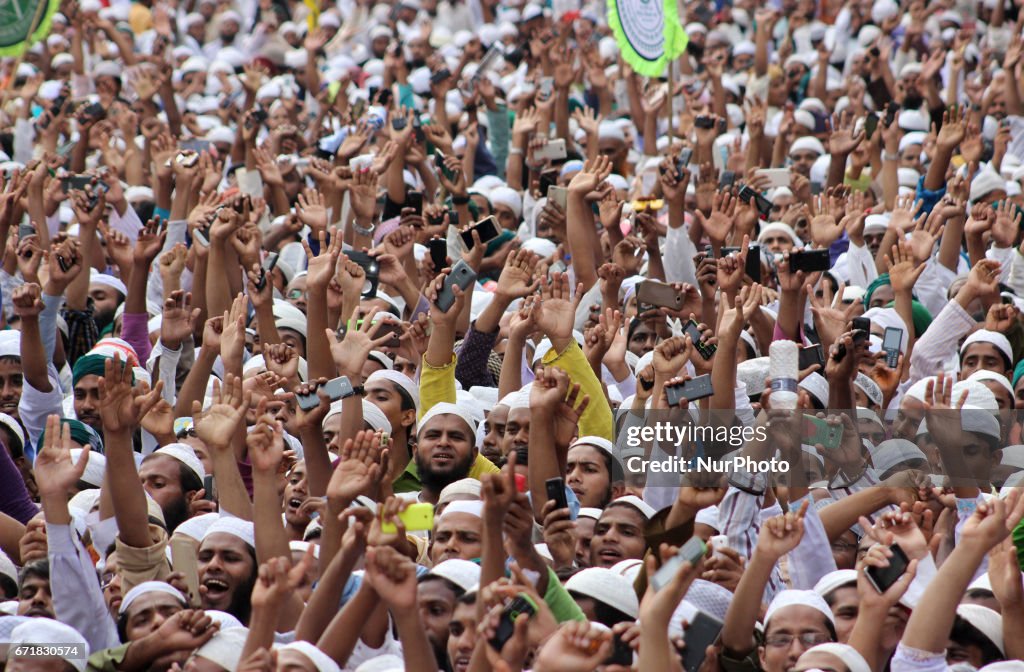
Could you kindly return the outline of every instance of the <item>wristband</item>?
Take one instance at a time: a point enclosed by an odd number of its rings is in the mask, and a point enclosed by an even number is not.
[[[509,155],[523,155],[524,153],[522,148],[518,147],[511,147],[508,151]]]
[[[454,196],[454,195],[450,198],[455,206],[467,205],[470,200],[470,196]]]
[[[885,161],[898,161],[899,157],[898,153],[890,153],[886,151],[882,153],[882,159]]]
[[[364,236],[372,236],[375,230],[376,226],[371,223],[368,228],[361,227],[358,223],[354,223],[354,232],[359,235]]]

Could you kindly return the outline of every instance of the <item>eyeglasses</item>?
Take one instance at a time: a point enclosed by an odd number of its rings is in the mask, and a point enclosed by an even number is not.
[[[833,638],[829,634],[810,632],[797,635],[787,634],[779,634],[770,636],[766,638],[765,642],[767,646],[777,648],[785,648],[791,646],[794,640],[799,640],[803,646],[808,648],[820,644],[833,641]]]
[[[307,295],[306,291],[299,289],[292,289],[287,292],[287,298],[290,300],[306,299]]]
[[[117,573],[104,573],[101,577],[101,589],[105,590],[109,587],[117,576]]]

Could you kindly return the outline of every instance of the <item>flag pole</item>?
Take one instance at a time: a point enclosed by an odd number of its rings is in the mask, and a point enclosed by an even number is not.
[[[23,62],[25,54],[34,44],[33,36],[39,25],[43,12],[50,2],[50,0],[39,0],[35,13],[25,40],[25,47],[16,59],[11,70],[0,87],[0,91],[5,91],[8,87],[16,78],[16,74],[18,69]]]

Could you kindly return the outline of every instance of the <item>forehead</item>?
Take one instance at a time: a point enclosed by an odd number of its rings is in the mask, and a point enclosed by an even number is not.
[[[475,627],[476,621],[475,605],[459,603],[455,607],[451,620],[454,622],[459,622],[468,627]]]
[[[604,462],[596,447],[584,444],[572,447],[568,452],[567,460],[574,462],[592,462],[603,465]]]
[[[509,423],[516,422],[520,424],[528,424],[530,421],[531,413],[529,408],[519,407],[507,411],[507,422]]]
[[[450,605],[454,604],[456,597],[454,592],[446,582],[439,577],[433,577],[424,580],[418,584],[418,599],[421,601],[440,601]]]
[[[630,525],[642,527],[645,521],[641,513],[633,507],[627,504],[620,504],[610,506],[604,510],[599,521],[603,524],[611,524]]]
[[[99,376],[92,374],[88,374],[78,379],[74,384],[75,389],[81,389],[85,390],[98,389]]]
[[[222,552],[227,551],[233,551],[241,554],[245,554],[248,548],[245,542],[240,538],[232,534],[224,532],[215,532],[204,537],[199,550],[209,550]]]
[[[152,475],[164,476],[170,478],[179,478],[181,473],[180,464],[176,459],[169,456],[160,454],[153,454],[144,459],[139,470],[140,476],[144,477]]]
[[[463,531],[470,531],[479,532],[482,528],[482,519],[469,513],[457,512],[453,512],[445,515],[439,520],[435,528],[435,532],[448,531],[454,532]]]
[[[825,623],[827,618],[820,612],[812,607],[801,605],[790,605],[779,609],[774,613],[767,625],[766,634],[787,630],[798,632],[808,630],[823,631],[827,630]]]
[[[0,357],[0,375],[21,374],[23,370],[20,359],[8,356],[4,357]]]
[[[135,599],[126,612],[129,617],[133,616],[149,609],[160,609],[166,607],[175,607],[179,609],[183,608],[180,600],[168,593],[157,591],[153,591],[144,594]]]
[[[451,433],[456,432],[464,433],[469,431],[469,427],[465,421],[458,416],[451,414],[444,414],[433,417],[423,428],[423,431],[431,430],[432,431],[447,432]]]
[[[500,404],[495,406],[487,416],[487,422],[500,424],[506,421],[510,413],[508,405]]]
[[[305,464],[303,460],[299,460],[289,471],[289,475],[302,476],[306,474]]]
[[[978,342],[968,345],[964,352],[964,358],[972,356],[986,356],[997,357],[1001,354],[997,347],[994,344],[986,342]]]
[[[378,379],[367,382],[364,386],[365,392],[384,392],[390,394],[397,394],[397,385],[391,381]]]

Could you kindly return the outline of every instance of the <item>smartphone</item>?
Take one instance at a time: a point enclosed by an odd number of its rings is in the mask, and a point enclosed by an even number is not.
[[[170,542],[171,549],[173,570],[182,574],[186,584],[188,593],[187,597],[190,605],[198,606],[200,602],[197,549],[197,544],[187,536],[181,535],[172,535]]]
[[[564,139],[558,139],[550,140],[534,152],[534,158],[537,160],[552,161],[564,160],[567,156],[566,144]]]
[[[675,385],[665,386],[667,400],[670,406],[675,407],[683,400],[694,401],[708,397],[712,395],[713,391],[710,374],[706,374],[690,379]]]
[[[748,185],[744,185],[739,192],[738,197],[742,203],[749,203],[751,199],[754,199],[755,206],[762,218],[767,219],[771,213],[772,207],[772,203],[765,197]]]
[[[723,549],[730,548],[728,535],[714,535],[709,538],[707,543],[712,552],[712,554],[721,556],[721,550]]]
[[[273,271],[277,264],[279,259],[279,254],[275,252],[268,255],[263,261],[261,267],[265,275],[269,276],[269,274]]]
[[[269,115],[267,111],[262,107],[256,107],[252,113],[252,121],[257,125],[262,125],[267,119]]]
[[[476,231],[480,239],[481,243],[485,244],[499,235],[500,228],[497,220],[494,216],[490,216],[470,226],[460,233],[462,239],[468,250],[472,249],[474,245],[472,235],[472,231]]]
[[[878,115],[871,111],[867,116],[864,123],[864,128],[866,136],[866,139],[870,140],[877,128],[879,121]]]
[[[887,128],[892,125],[896,119],[897,114],[900,108],[899,104],[894,102],[890,102],[886,109],[886,117],[885,124]]]
[[[211,474],[207,474],[204,478],[204,499],[208,501],[216,501],[216,489],[214,476]]]
[[[94,178],[88,175],[73,175],[67,177],[61,178],[61,186],[64,193],[77,190],[85,191],[92,183]]]
[[[895,583],[906,571],[909,564],[909,560],[906,554],[899,545],[895,543],[889,547],[893,554],[889,561],[889,566],[882,568],[871,566],[867,567],[865,575],[879,593],[883,593]]]
[[[686,672],[697,672],[706,658],[705,654],[708,647],[714,644],[717,640],[723,627],[723,622],[699,610],[696,615],[684,630],[684,639],[686,647],[683,657],[683,667]]]
[[[183,150],[176,155],[176,162],[181,165],[188,167],[194,166],[198,163],[199,155],[193,151]]]
[[[716,126],[714,117],[707,115],[700,115],[695,118],[694,123],[695,128],[704,129],[710,129]]]
[[[541,173],[539,181],[540,194],[547,194],[549,188],[558,184],[559,172],[556,168],[556,170],[547,170]]]
[[[36,235],[36,230],[32,223],[28,222],[19,224],[18,230],[18,234],[19,240],[23,240],[32,235]]]
[[[870,318],[859,317],[852,320],[853,340],[855,344],[861,343],[869,339],[871,331],[871,322]]]
[[[435,272],[439,273],[444,268],[448,266],[447,253],[447,241],[443,238],[439,237],[435,237],[428,241],[428,248]]]
[[[737,176],[735,172],[730,170],[724,170],[721,174],[719,182],[719,189],[728,189],[735,183]]]
[[[355,262],[363,268],[365,275],[362,297],[371,297],[376,296],[377,289],[379,282],[379,263],[375,258],[364,252],[353,251],[349,251],[345,253],[350,260]]]
[[[417,215],[422,215],[423,205],[423,193],[418,191],[409,191],[406,195],[406,200],[405,207],[409,207],[413,209]]]
[[[64,107],[67,101],[67,96],[62,88],[61,93],[54,101],[50,109],[51,116],[56,116],[60,114]]]
[[[404,130],[408,124],[407,119],[403,116],[395,116],[391,121],[391,125],[393,130],[398,131]]]
[[[193,138],[181,141],[180,146],[183,151],[196,153],[196,154],[210,151],[212,145],[211,141]]]
[[[703,343],[701,339],[701,331],[698,327],[698,323],[691,319],[684,327],[684,333],[690,336],[692,342],[700,355],[706,360],[710,360],[717,350],[717,346]]]
[[[353,394],[354,390],[349,380],[346,376],[340,376],[329,381],[320,387],[330,399],[333,402]],[[320,401],[317,390],[310,394],[304,395],[296,395],[299,407],[305,411],[309,411],[315,408],[319,405]]]
[[[565,492],[565,484],[564,479],[559,477],[547,479],[545,483],[548,500],[555,500],[555,509],[563,509],[568,508],[567,498]]]
[[[447,68],[442,68],[432,74],[430,79],[431,83],[435,85],[446,80],[451,76],[451,71]]]
[[[882,349],[886,355],[886,365],[891,369],[895,369],[898,364],[903,333],[903,329],[892,327],[886,327],[883,338]]]
[[[631,646],[622,640],[619,634],[615,634],[613,638],[613,651],[604,662],[605,665],[620,665],[628,667],[632,666],[634,658],[634,652]]]
[[[446,179],[450,180],[454,180],[454,172],[445,165],[445,154],[439,150],[436,150],[434,157],[435,164],[439,171],[443,174]]]
[[[554,77],[542,77],[539,82],[539,98],[542,100],[547,100],[552,96],[554,87]]]
[[[824,420],[808,414],[803,414],[802,443],[809,446],[820,444],[827,450],[834,450],[840,448],[843,432],[843,426],[830,424]]]
[[[824,371],[824,360],[822,348],[820,344],[811,345],[803,347],[799,350],[799,362],[798,367],[801,372],[816,364],[820,366],[820,371]]]
[[[95,120],[102,120],[106,115],[106,111],[100,103],[96,102],[84,107],[83,114]]]
[[[672,581],[681,565],[685,562],[695,565],[706,552],[706,547],[702,539],[695,536],[690,539],[679,549],[677,553],[660,567],[651,578],[651,584],[655,590],[659,591]]]
[[[766,177],[771,188],[785,187],[789,187],[791,183],[791,175],[789,170],[784,168],[776,168],[772,169],[759,169],[754,174],[759,177]]]
[[[405,510],[398,513],[398,519],[401,521],[407,532],[412,531],[428,531],[433,529],[434,523],[434,506],[429,503],[412,503]],[[381,531],[385,533],[393,533],[397,531],[397,527],[392,523],[385,521],[381,521]]]
[[[526,614],[531,618],[537,611],[537,606],[531,598],[524,593],[520,593],[517,597],[512,600],[504,607],[494,637],[488,642],[496,651],[500,652],[505,644],[513,635],[515,622],[521,614]]]
[[[471,286],[475,282],[477,275],[464,260],[460,260],[452,267],[451,271],[445,278],[443,286],[438,294],[437,301],[438,308],[443,312],[447,313],[455,303],[455,296],[452,288],[457,285],[464,291]]]
[[[676,170],[680,177],[689,165],[692,157],[693,149],[688,147],[681,151],[676,163]]]
[[[794,273],[798,271],[811,272],[826,271],[830,269],[830,255],[828,249],[811,250],[799,251],[791,253],[789,259],[789,270]]]
[[[208,233],[205,233],[203,229],[196,228],[192,235],[193,241],[203,247],[209,247],[210,245],[208,237]]]
[[[374,154],[365,154],[354,157],[349,160],[349,166],[351,171],[356,172],[372,168],[374,158]]]
[[[684,302],[684,295],[670,285],[654,280],[643,280],[636,289],[637,301],[645,306],[666,307],[677,311],[682,309]]]
[[[761,283],[761,246],[757,244],[750,244],[748,248],[745,264],[745,274],[752,279],[753,282]],[[738,253],[741,249],[738,247],[727,246],[722,248],[722,255],[723,257],[733,253]]]
[[[564,210],[567,208],[567,195],[568,191],[567,188],[553,185],[548,187],[547,192],[547,200],[555,203]]]

